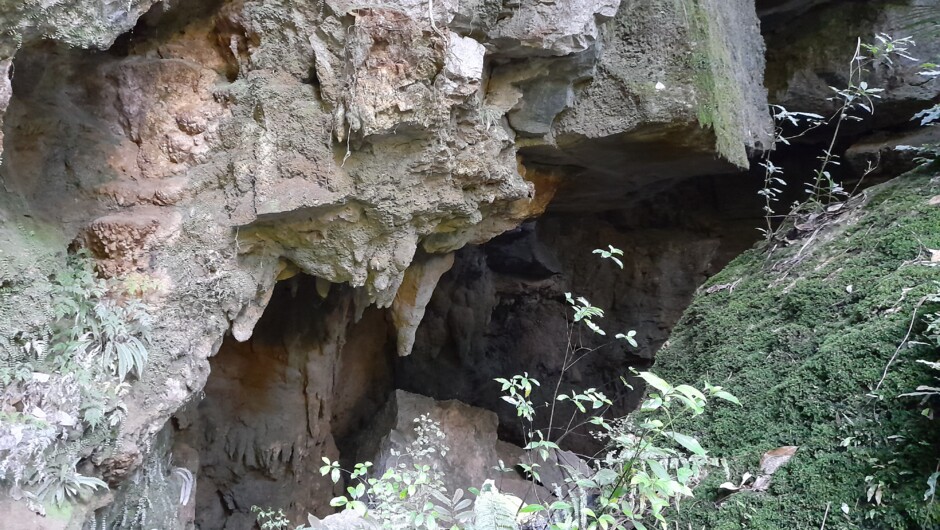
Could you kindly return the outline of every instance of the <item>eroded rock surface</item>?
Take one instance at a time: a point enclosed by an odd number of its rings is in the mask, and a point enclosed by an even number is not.
[[[379,411],[392,387],[390,364],[394,348],[384,314],[374,308],[367,310],[358,323],[353,324],[353,299],[350,288],[334,288],[325,300],[319,295],[314,278],[300,275],[280,283],[252,338],[245,342],[226,340],[212,363],[213,370],[205,387],[205,399],[192,403],[174,416],[175,435],[174,457],[192,452],[198,461],[183,462],[197,478],[195,498],[195,523],[202,528],[252,529],[255,521],[252,505],[281,507],[294,520],[304,520],[308,512],[321,516],[330,514],[329,500],[338,493],[330,479],[319,474],[323,456],[335,461],[340,455],[338,445],[345,445]]]
[[[297,2],[281,0],[83,2],[64,1],[4,3],[0,19],[11,35],[0,42],[0,115],[2,119],[0,302],[0,349],[13,363],[26,359],[23,345],[50,335],[50,278],[63,266],[66,249],[87,248],[105,278],[132,275],[146,286],[155,323],[147,368],[126,396],[127,416],[114,453],[106,458],[90,447],[81,454],[85,471],[108,478],[122,506],[136,502],[126,485],[150,462],[162,462],[152,480],[167,480],[176,468],[197,476],[198,513],[244,525],[265,480],[281,480],[277,497],[297,516],[316,490],[289,490],[288,485],[320,464],[313,454],[329,454],[363,422],[357,388],[337,383],[347,377],[366,385],[389,377],[378,361],[338,361],[353,343],[356,351],[384,351],[387,336],[398,336],[399,353],[407,353],[445,256],[470,244],[481,244],[546,210],[554,196],[558,211],[610,210],[647,197],[681,178],[745,167],[747,151],[764,147],[769,128],[761,83],[763,48],[753,7],[747,0],[649,3],[609,0],[501,3],[491,2]],[[301,324],[284,333],[298,341],[284,344],[253,335],[287,280],[315,307],[321,297],[332,310],[315,314],[307,342]],[[464,360],[476,351],[465,344],[491,319],[489,304],[455,303],[451,320],[471,317],[452,332],[456,348],[443,353]],[[189,410],[175,418],[213,435],[174,447],[154,443],[182,406],[192,407],[205,390],[246,401],[211,399],[200,416]],[[281,411],[262,407],[242,390],[261,373],[270,378],[257,394],[304,414],[307,421],[267,430],[254,425]],[[678,258],[685,243],[702,248],[688,266],[699,276],[709,269],[713,243],[682,242],[667,251]],[[555,264],[509,253],[541,275],[557,270]],[[232,363],[212,368],[208,359],[221,350]],[[496,295],[497,289],[484,281],[472,297]],[[435,349],[417,330],[416,342],[423,353]],[[396,304],[391,326],[380,309]],[[160,496],[175,495],[177,489],[160,487]],[[236,492],[235,475],[247,477]]]
[[[940,55],[940,41],[936,36],[937,13],[940,5],[936,0],[917,0],[900,4],[880,1],[851,6],[852,16],[845,16],[844,6],[834,3],[820,7],[788,23],[772,29],[767,35],[768,63],[766,82],[771,102],[782,105],[792,111],[811,112],[827,115],[835,111],[837,103],[832,87],[842,89],[848,86],[850,65],[858,43],[881,46],[882,52],[874,62],[867,65],[864,80],[871,88],[884,89],[873,101],[874,114],[863,122],[853,126],[856,133],[881,128],[916,125],[910,121],[915,112],[936,102],[940,80],[920,76],[921,66],[924,62],[935,62]],[[910,58],[885,55],[886,45],[878,43],[877,35],[892,39],[911,38],[912,43],[902,44]],[[871,56],[871,52],[861,49],[860,53]]]

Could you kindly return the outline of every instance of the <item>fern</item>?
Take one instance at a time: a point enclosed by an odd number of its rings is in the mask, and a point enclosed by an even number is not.
[[[37,490],[37,497],[43,501],[51,500],[61,507],[66,501],[82,495],[87,491],[100,489],[109,490],[108,485],[100,479],[79,474],[76,470],[76,462],[62,463],[54,472],[45,475]]]
[[[433,499],[434,507],[434,511],[437,515],[437,521],[439,525],[445,528],[449,528],[455,526],[459,528],[464,527],[471,522],[473,518],[472,501],[468,498],[464,498],[464,491],[458,488],[452,497],[448,497],[443,491],[437,490],[433,490],[430,492]]]
[[[148,357],[147,344],[149,340],[150,319],[144,305],[133,300],[122,304],[108,297],[105,282],[95,277],[86,253],[70,258],[69,266],[56,276],[56,289],[53,300],[55,314],[59,321],[53,336],[53,351],[59,354],[61,369],[92,356],[100,356],[102,365],[123,381],[132,370],[139,378],[142,374]]]
[[[0,399],[19,404],[25,412],[22,418],[0,419],[0,439],[9,443],[0,443],[0,484],[35,500],[51,500],[60,506],[91,491],[108,487],[99,479],[79,474],[74,467],[77,456],[102,455],[112,450],[127,412],[123,399],[130,385],[123,381],[131,371],[140,377],[147,362],[150,320],[144,304],[118,297],[105,281],[96,277],[88,252],[79,252],[55,275],[51,300],[50,323],[41,335],[16,337],[26,357],[9,367],[0,366]],[[33,502],[32,508],[41,513],[43,507]]]
[[[480,492],[473,509],[474,519],[472,530],[517,530],[516,515],[522,505],[522,501],[513,496],[500,493],[492,480],[487,480]]]

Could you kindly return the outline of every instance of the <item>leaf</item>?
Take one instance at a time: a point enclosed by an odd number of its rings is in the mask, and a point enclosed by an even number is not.
[[[940,476],[940,472],[935,472],[930,475],[927,481],[928,488],[924,496],[924,501],[927,501],[934,497],[936,493],[937,481]]]
[[[539,504],[531,504],[527,505],[520,510],[519,513],[533,513],[541,511],[546,510],[546,508]]]
[[[368,511],[368,507],[364,502],[356,500],[351,503],[350,504],[352,508],[360,517],[364,517]]]
[[[655,460],[650,459],[646,461],[646,463],[658,478],[664,481],[670,481],[671,477],[661,463]]]
[[[653,397],[644,401],[641,406],[642,411],[648,412],[659,409],[663,404],[663,400],[658,397]]]
[[[733,395],[725,391],[718,391],[711,395],[717,398],[742,406],[741,402]]]
[[[593,477],[594,481],[601,486],[605,486],[613,484],[619,478],[619,474],[613,470],[608,468],[601,468]]]
[[[635,330],[631,330],[626,333],[627,334],[619,333],[615,336],[616,339],[625,340],[633,347],[638,347],[638,342],[634,339],[637,333]]]
[[[602,329],[596,324],[590,320],[588,319],[584,319],[585,324],[593,331],[598,334],[603,336],[606,335],[605,331]]]
[[[344,506],[348,503],[348,499],[344,497],[334,497],[330,502],[330,506],[336,507],[340,507]]]
[[[672,431],[665,431],[664,435],[671,438],[691,452],[699,456],[705,456],[706,452],[695,438],[689,436],[684,434]]]
[[[674,388],[665,381],[654,374],[650,372],[639,372],[638,375],[651,386],[664,394],[672,391]]]
[[[683,384],[675,387],[675,389],[691,399],[698,399],[703,401],[707,400],[706,399],[705,395],[697,389],[688,385]]]
[[[784,446],[765,452],[760,461],[760,473],[767,475],[771,475],[776,472],[779,468],[788,462],[796,453],[799,448],[798,446]]]
[[[940,395],[940,387],[931,387],[922,385],[917,387],[916,392],[913,392],[902,394],[898,397],[910,397],[925,396]]]

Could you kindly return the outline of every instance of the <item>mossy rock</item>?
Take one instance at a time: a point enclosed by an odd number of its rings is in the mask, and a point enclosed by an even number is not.
[[[656,360],[655,372],[673,383],[720,384],[741,399],[743,406],[713,403],[705,414],[679,427],[698,437],[712,455],[728,459],[730,477],[723,471],[712,472],[677,516],[680,528],[735,529],[819,529],[824,521],[826,530],[864,528],[881,529],[940,528],[940,503],[924,502],[928,477],[937,469],[940,452],[940,432],[935,421],[924,416],[925,403],[899,395],[931,382],[932,375],[916,359],[938,360],[937,345],[915,344],[924,325],[922,316],[939,308],[924,299],[940,290],[940,264],[931,262],[931,249],[940,249],[940,176],[922,169],[871,189],[825,219],[817,219],[801,239],[785,247],[762,244],[739,257],[702,287]],[[766,492],[742,492],[720,499],[718,484],[739,481],[746,471],[756,475],[762,453],[783,446],[800,446],[794,458],[774,474]],[[868,487],[883,482],[881,505],[867,501]],[[911,329],[910,342],[898,349]]]

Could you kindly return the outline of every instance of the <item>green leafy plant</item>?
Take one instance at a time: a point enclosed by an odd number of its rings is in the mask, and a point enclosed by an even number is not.
[[[940,310],[926,314],[923,319],[927,326],[922,334],[924,341],[940,350]],[[915,397],[921,399],[924,403],[940,398],[940,384],[938,386],[920,385],[913,391],[902,394],[898,397],[905,398]],[[940,459],[938,459],[937,468],[927,479],[927,489],[924,495],[924,500],[932,504],[936,501],[936,495],[937,481],[940,476]],[[924,302],[932,304],[940,304],[940,283],[937,284],[938,291],[925,297]],[[918,359],[917,362],[922,364],[931,370],[940,372],[940,362]],[[923,415],[929,418],[934,419],[933,408],[928,407],[923,410]],[[934,379],[940,383],[940,377],[935,375]]]
[[[100,479],[79,474],[76,470],[77,461],[75,462],[66,462],[43,474],[36,490],[37,497],[42,501],[51,500],[62,506],[67,500],[71,500],[92,491],[99,489],[109,490],[108,485]]]
[[[324,457],[320,473],[338,483],[345,474],[349,480],[345,495],[334,498],[331,502],[331,506],[351,510],[387,529],[422,528],[432,529],[459,527],[470,522],[474,514],[468,509],[472,501],[464,498],[462,489],[452,493],[446,490],[437,457],[443,457],[448,451],[445,436],[438,424],[426,415],[414,419],[416,439],[411,443],[405,445],[402,452],[393,449],[393,460],[381,475],[375,476],[372,462],[357,463],[351,471],[343,470],[338,463]]]
[[[261,530],[282,530],[290,528],[290,522],[285,515],[282,510],[278,509],[268,508],[253,505],[250,510],[257,515],[257,521]]]
[[[15,498],[25,497],[36,511],[43,513],[42,503],[64,504],[85,493],[108,487],[99,479],[78,474],[76,463],[96,454],[100,457],[112,449],[127,412],[123,399],[130,387],[125,380],[132,372],[139,377],[143,372],[147,358],[150,321],[146,306],[131,297],[119,279],[108,282],[97,277],[90,258],[85,252],[68,257],[66,265],[55,277],[51,302],[53,319],[43,333],[19,338],[24,357],[13,366],[0,372],[3,383],[0,394],[6,406],[22,411],[0,422],[0,480]]]
[[[692,489],[700,479],[704,468],[715,463],[694,437],[674,430],[672,425],[681,418],[703,414],[709,398],[717,398],[740,404],[736,398],[719,387],[708,385],[701,391],[687,385],[673,386],[651,372],[637,372],[652,390],[638,411],[629,417],[609,419],[598,411],[611,404],[603,394],[593,389],[580,393],[557,395],[556,401],[573,401],[578,413],[590,415],[586,422],[598,427],[597,435],[605,444],[599,455],[588,459],[589,468],[560,464],[566,472],[565,485],[556,491],[557,500],[547,505],[534,504],[523,508],[524,513],[548,512],[547,520],[553,530],[623,529],[634,528],[644,530],[649,523],[667,529],[666,509],[692,496]],[[534,452],[542,464],[528,465],[529,469],[544,465],[559,465],[550,461],[550,451],[559,449],[558,444],[550,440],[543,430],[529,431],[526,450]],[[531,403],[522,403],[518,408],[529,408]],[[538,473],[532,472],[534,480],[540,480]],[[571,431],[565,430],[559,438]]]
[[[563,484],[554,484],[554,494],[543,502],[526,505],[518,498],[500,492],[491,479],[484,483],[473,503],[460,489],[452,494],[446,490],[434,456],[447,454],[446,438],[435,423],[425,416],[415,419],[417,437],[380,476],[374,476],[372,462],[359,463],[350,471],[342,469],[339,463],[324,457],[320,473],[338,483],[347,476],[346,494],[332,500],[332,506],[350,510],[384,528],[503,530],[542,528],[557,530],[614,530],[668,528],[667,511],[691,495],[706,467],[717,463],[692,435],[676,431],[674,424],[684,418],[702,414],[709,401],[715,398],[741,405],[735,397],[720,387],[707,384],[700,390],[687,385],[673,386],[650,372],[633,372],[651,390],[639,410],[625,417],[608,417],[612,401],[598,388],[561,391],[566,372],[592,351],[573,347],[569,344],[548,411],[548,424],[542,428],[535,425],[539,407],[532,402],[534,391],[542,385],[527,373],[499,379],[503,400],[513,406],[525,427],[525,460],[517,465],[534,482],[543,482],[543,473],[551,467],[563,472]],[[574,431],[588,425],[603,447],[598,453],[578,463],[560,458],[563,440]],[[608,336],[599,324],[605,313],[584,298],[569,294],[565,297],[574,312],[571,327],[583,325],[597,336]],[[594,252],[622,267],[621,250],[611,247]],[[636,347],[635,331],[615,334],[615,339]],[[558,428],[555,423],[565,405],[572,410],[570,418]]]
[[[102,365],[123,381],[132,370],[139,377],[143,372],[148,354],[145,342],[149,342],[150,319],[145,307],[134,299],[121,302],[109,297],[106,283],[96,277],[85,254],[71,259],[71,264],[56,277],[57,288],[53,303],[55,314],[59,322],[52,336],[53,352],[59,354],[62,363],[83,362],[98,356]]]
[[[894,149],[901,151],[913,151],[915,154],[914,162],[920,165],[925,165],[933,163],[940,159],[940,143],[927,143],[927,144],[911,146],[907,145],[898,146]],[[919,120],[920,125],[925,126],[937,126],[940,122],[940,102],[914,114],[912,120]],[[940,66],[932,63],[924,63],[920,75],[932,79],[940,78]]]
[[[917,387],[916,391],[902,394],[901,397],[931,397],[940,396],[940,387],[926,385],[922,385]],[[931,369],[940,371],[940,362],[933,362],[920,359],[916,361],[923,364]],[[930,410],[925,410],[925,415],[929,415]],[[934,378],[940,381],[940,377],[936,377]]]
[[[818,114],[802,112],[792,112],[779,105],[770,105],[771,113],[775,123],[774,145],[790,145],[792,141],[824,126],[832,127],[832,132],[827,145],[818,157],[819,165],[805,185],[806,200],[794,204],[783,219],[795,219],[802,213],[812,214],[822,212],[830,205],[851,195],[855,190],[845,190],[833,173],[841,163],[840,156],[834,151],[847,123],[861,121],[874,114],[876,100],[880,99],[884,89],[871,86],[866,79],[872,67],[880,64],[891,69],[899,59],[914,60],[909,50],[916,45],[912,37],[894,38],[887,34],[877,34],[874,43],[868,44],[858,40],[847,70],[848,83],[845,87],[830,87],[834,95],[830,99],[838,104],[836,110],[827,118]],[[765,226],[759,228],[768,242],[778,236],[775,226],[783,226],[776,222],[780,216],[774,206],[779,200],[787,183],[784,177],[784,169],[772,162],[772,151],[768,150],[760,164],[764,171],[764,185],[758,193],[764,201]],[[862,175],[862,179],[876,168],[869,166]],[[797,132],[787,133],[795,128]]]
[[[669,525],[664,512],[671,506],[677,507],[682,499],[690,496],[705,467],[715,463],[693,436],[674,430],[673,424],[684,417],[702,415],[709,400],[715,398],[741,405],[735,397],[720,387],[707,385],[702,391],[687,385],[673,386],[650,372],[633,372],[650,387],[650,392],[638,411],[625,417],[607,417],[612,403],[604,393],[595,388],[561,392],[563,380],[570,367],[596,350],[575,348],[569,344],[550,407],[548,424],[544,429],[533,426],[536,408],[531,399],[532,389],[541,385],[527,374],[497,379],[505,395],[503,399],[515,407],[518,416],[527,422],[525,450],[529,453],[529,461],[520,465],[534,481],[541,481],[539,469],[545,466],[558,466],[564,469],[564,485],[556,485],[555,498],[549,502],[522,507],[520,513],[539,514],[548,528],[555,530],[625,529],[632,528],[643,530],[649,525],[665,528]],[[551,457],[560,450],[563,439],[576,429],[591,425],[604,448],[595,455],[584,458],[583,465],[573,465]],[[575,298],[569,293],[565,297],[574,312],[572,326],[583,324],[592,332],[600,336],[608,335],[598,323],[605,313],[582,297]],[[555,428],[559,404],[570,404],[571,415],[563,428]],[[610,248],[593,252],[613,261],[622,269],[622,250]],[[636,331],[615,334],[615,339],[636,347]],[[627,379],[621,378],[622,383],[628,387]]]

